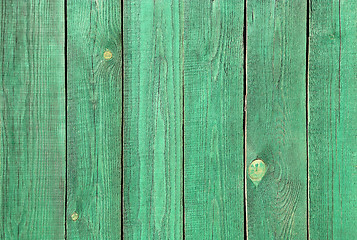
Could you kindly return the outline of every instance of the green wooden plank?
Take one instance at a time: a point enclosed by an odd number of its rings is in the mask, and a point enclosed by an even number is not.
[[[74,1],[67,1],[68,37],[68,77],[67,81],[68,107],[67,149],[68,155],[67,171],[68,191],[66,220],[67,220],[68,239],[120,239],[121,233],[121,159],[122,77],[121,14],[121,2],[116,0],[101,0],[93,1],[78,0]]]
[[[307,160],[306,137],[306,31],[307,5],[306,1],[263,1],[253,0],[247,2],[247,143],[246,148],[247,186],[247,226],[249,239],[307,239]],[[261,159],[264,163],[259,164],[255,162],[251,165],[255,159]]]
[[[0,227],[0,239],[64,239],[65,153],[65,79],[64,36],[64,8],[63,1],[5,0],[0,5],[1,18],[0,23],[0,38],[1,62],[0,67],[1,79],[0,102]]]
[[[357,1],[344,1],[332,0],[326,1],[310,0],[310,41],[309,64],[309,177],[310,181],[309,188],[309,223],[310,239],[355,239],[357,235],[357,176],[356,172],[357,160],[356,138],[357,128],[356,120],[357,116],[357,65],[356,61],[357,45]]]
[[[184,192],[185,214],[185,235],[187,239],[244,239],[244,194],[243,113],[243,77],[244,73],[243,66],[244,62],[243,55],[244,1],[184,1]]]
[[[179,1],[152,0],[148,1],[132,0],[134,1],[124,1],[124,90],[124,219],[124,239],[181,239],[183,234],[182,203],[182,112],[181,41],[182,31],[180,27],[180,8]]]

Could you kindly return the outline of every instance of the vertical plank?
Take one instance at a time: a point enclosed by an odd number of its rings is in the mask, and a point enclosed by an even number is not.
[[[65,90],[64,47],[64,8],[63,1],[20,1],[8,0],[1,2],[0,38],[1,62],[0,67],[1,79],[0,104],[0,239],[64,239],[65,151]]]
[[[135,0],[131,1],[124,1],[124,73],[124,193],[124,239],[182,239],[182,127],[182,95],[181,54],[180,1],[173,1],[156,0],[144,1]]]
[[[244,203],[243,188],[244,184],[243,123],[243,51],[244,1],[216,1],[184,1],[184,189],[185,211],[185,235],[187,239],[244,239]]]
[[[264,1],[252,0],[247,2],[247,147],[247,213],[248,235],[249,239],[305,239],[307,234],[307,160],[306,137],[306,31],[307,5],[306,1]],[[257,159],[261,159],[264,163],[252,162]]]
[[[310,207],[309,219],[310,239],[354,239],[357,235],[357,176],[356,172],[357,160],[356,138],[357,128],[356,120],[357,116],[357,65],[356,61],[357,45],[357,3],[353,1],[344,1],[332,0],[328,1],[310,0],[310,35],[309,80],[309,172],[310,183],[309,187]]]
[[[67,142],[68,161],[67,168],[68,189],[66,221],[69,239],[120,239],[121,233],[121,159],[122,77],[121,14],[121,2],[116,0],[98,0],[94,1],[76,0],[67,1],[68,47],[68,66],[67,93],[68,97]],[[78,220],[74,214],[78,214]]]

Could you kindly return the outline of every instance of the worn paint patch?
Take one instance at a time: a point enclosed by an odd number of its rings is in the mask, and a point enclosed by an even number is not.
[[[265,163],[260,159],[256,159],[249,165],[248,170],[248,174],[253,183],[257,186],[260,182],[264,176],[267,170],[267,167]]]

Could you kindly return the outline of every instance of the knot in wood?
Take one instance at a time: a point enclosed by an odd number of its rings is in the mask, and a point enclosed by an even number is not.
[[[251,163],[248,168],[248,172],[249,176],[253,183],[257,186],[262,179],[265,174],[267,170],[267,168],[264,162],[260,159],[257,159],[252,162]]]

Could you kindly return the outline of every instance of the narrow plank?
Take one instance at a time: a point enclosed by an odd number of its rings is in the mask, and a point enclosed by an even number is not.
[[[0,67],[1,79],[0,102],[0,226],[0,239],[64,239],[65,153],[65,94],[64,27],[64,8],[63,1],[32,1],[7,0],[1,2],[0,38],[1,62]]]
[[[306,33],[307,5],[306,1],[262,1],[255,0],[247,2],[247,148],[247,215],[248,235],[249,239],[307,239],[307,162],[306,135]],[[252,162],[260,158],[263,162]]]
[[[243,86],[244,64],[243,51],[244,1],[216,1],[184,1],[184,192],[185,214],[185,235],[187,239],[244,239],[244,194],[243,111]]]
[[[121,14],[121,2],[116,0],[100,0],[92,1],[77,0],[67,1],[68,37],[68,78],[67,82],[68,106],[67,150],[68,154],[67,177],[68,182],[67,213],[66,217],[68,234],[68,239],[120,239],[121,235],[121,157],[122,77]]]
[[[309,221],[310,239],[354,239],[357,235],[357,176],[356,172],[357,160],[357,125],[356,121],[357,115],[357,65],[356,61],[357,53],[357,3],[353,1],[344,1],[332,0],[326,1],[310,0],[310,41],[309,74],[309,176],[310,180],[309,189]]]
[[[124,75],[124,207],[124,239],[181,239],[183,235],[182,216],[182,95],[181,37],[182,33],[180,26],[180,1],[151,0],[147,1],[135,0],[131,1],[124,1]]]

